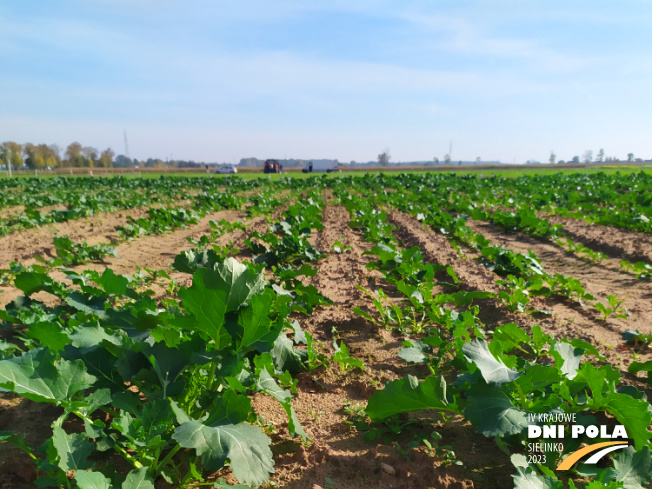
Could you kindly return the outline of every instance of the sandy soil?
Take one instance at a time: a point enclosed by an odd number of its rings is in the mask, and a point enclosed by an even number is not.
[[[182,251],[192,248],[187,238],[197,239],[210,231],[209,221],[225,219],[231,222],[244,221],[246,217],[244,212],[234,211],[220,211],[205,216],[197,225],[187,228],[181,228],[172,233],[165,235],[148,235],[132,241],[122,242],[115,247],[119,257],[107,256],[103,262],[89,263],[69,268],[78,271],[91,269],[98,270],[103,270],[108,267],[118,274],[132,275],[138,268],[161,269],[168,269],[170,264],[174,261],[174,257]],[[236,230],[233,234],[223,235],[217,243],[221,245],[226,244],[231,239],[237,248],[243,249],[245,236],[243,231]],[[21,294],[19,290],[12,287],[0,287],[0,307],[3,307]],[[107,242],[109,237],[117,237],[117,232],[107,230],[92,239],[86,235],[85,239],[92,244],[96,241],[101,242]],[[264,229],[264,218],[255,218],[248,223],[251,229]],[[72,226],[74,234],[79,234],[83,237],[83,230],[87,225],[80,222],[76,222],[82,229],[76,229]],[[66,275],[61,272],[54,272],[50,275],[57,280],[64,281]],[[40,293],[34,297],[44,301],[53,300],[50,296],[44,293]],[[186,277],[175,272],[171,274],[173,278]],[[25,260],[21,263],[29,263],[36,260]],[[51,247],[51,239],[49,248],[45,248],[46,254]],[[91,230],[98,229],[91,226]],[[109,220],[114,223],[114,218]]]
[[[611,257],[636,262],[641,261],[652,262],[652,235],[644,234],[629,230],[600,225],[591,225],[582,220],[553,216],[543,216],[553,224],[561,224],[569,238],[590,248],[602,252]]]
[[[595,296],[597,301],[607,304],[606,295],[616,295],[622,299],[630,314],[630,318],[624,319],[610,317],[607,321],[603,321],[599,312],[589,305],[582,307],[576,303],[558,298],[537,299],[543,301],[541,309],[549,309],[554,312],[551,318],[539,322],[557,335],[571,337],[580,337],[596,345],[612,364],[619,365],[624,376],[631,376],[626,371],[627,365],[632,361],[628,352],[619,350],[624,346],[620,335],[627,329],[636,329],[644,333],[652,333],[652,286],[649,281],[638,280],[632,275],[610,265],[606,262],[601,265],[593,265],[571,253],[548,241],[531,237],[522,233],[505,232],[486,222],[469,221],[468,225],[476,232],[480,232],[494,243],[524,254],[529,250],[533,251],[541,261],[544,270],[551,274],[559,273],[579,279],[586,291]],[[639,361],[646,361],[652,359],[648,350]],[[634,234],[631,239],[645,241],[645,237]],[[650,248],[642,246],[639,249],[642,253],[650,253]],[[619,245],[630,247],[631,243]]]
[[[114,213],[102,214],[84,219],[62,222],[14,233],[0,238],[0,268],[6,268],[13,260],[25,264],[35,264],[34,256],[52,256],[53,245],[51,240],[58,235],[66,235],[76,242],[85,241],[89,244],[94,244],[111,242],[120,238],[115,230],[115,226],[127,224],[127,216],[139,218],[147,215],[145,209],[133,209]]]
[[[0,219],[7,219],[15,216],[23,212],[25,208],[21,205],[17,205],[15,206],[11,206],[1,209],[0,210]]]

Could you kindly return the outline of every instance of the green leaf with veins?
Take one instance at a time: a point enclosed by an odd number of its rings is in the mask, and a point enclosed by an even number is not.
[[[302,344],[306,345],[307,341],[305,333],[302,329],[298,321],[296,319],[290,323],[290,327],[291,327],[294,333],[294,344]]]
[[[613,457],[613,463],[615,471],[615,480],[624,482],[624,489],[643,489],[652,479],[652,455],[648,446],[643,447],[643,449],[638,451],[633,447],[630,446],[623,450],[619,450]]]
[[[424,353],[425,348],[417,346],[405,347],[398,351],[398,356],[408,363],[427,363],[428,357]]]
[[[153,480],[147,475],[148,467],[141,467],[141,468],[132,470],[126,477],[121,489],[154,489],[155,487]]]
[[[300,436],[305,440],[310,439],[303,429],[291,404],[292,397],[290,392],[281,388],[265,367],[262,370],[259,377],[256,382],[256,388],[275,398],[279,402],[286,412],[288,416],[288,430],[292,436]]]
[[[223,392],[223,394],[217,396],[212,406],[207,418],[204,423],[211,426],[230,424],[236,425],[245,421],[252,409],[251,400],[246,396],[237,394],[234,390],[229,389]]]
[[[269,447],[271,442],[269,438],[262,432],[260,428],[246,423],[210,426],[196,420],[191,420],[176,428],[173,437],[182,447],[195,449],[197,454],[201,456],[204,469],[211,471],[220,470],[228,459],[234,476],[241,482],[251,485],[258,485],[268,480],[269,474],[274,472],[272,453]]]
[[[575,338],[570,341],[570,343],[573,347],[585,350],[585,354],[596,356],[600,360],[604,361],[605,357],[600,354],[597,348],[593,345],[584,340],[577,338]]]
[[[49,347],[51,351],[57,352],[63,350],[68,343],[70,343],[70,339],[60,324],[53,322],[37,322],[28,325],[28,329],[25,334],[31,338],[38,340],[42,346]]]
[[[293,343],[284,332],[280,332],[273,344],[273,347],[269,353],[271,354],[274,366],[278,371],[288,371],[293,374],[296,374],[304,370],[303,362],[304,362],[308,354],[306,350],[296,349]]]
[[[53,281],[49,275],[45,273],[32,272],[26,271],[17,275],[14,281],[15,287],[21,290],[27,297],[51,285]]]
[[[37,402],[67,402],[78,392],[91,386],[97,378],[87,373],[84,363],[80,360],[70,361],[62,359],[55,364],[56,356],[46,348],[38,348],[30,351],[18,357],[0,361],[0,386]]]
[[[73,327],[73,333],[69,336],[73,347],[81,349],[96,347],[103,341],[107,341],[116,346],[120,346],[121,342],[116,334],[112,335],[107,334],[104,328],[97,323]]]
[[[193,285],[189,288],[181,288],[178,294],[185,308],[195,319],[194,325],[184,322],[184,326],[190,327],[203,332],[214,341],[216,349],[222,349],[230,344],[231,338],[224,326],[226,310],[227,291],[214,282],[218,273],[207,269],[199,269],[193,276]]]
[[[442,376],[428,376],[422,383],[414,376],[408,375],[406,378],[389,382],[382,391],[378,391],[369,399],[366,413],[375,422],[397,414],[413,411],[420,411],[430,409],[435,409],[460,413],[457,405],[448,401],[447,396],[447,386]]]
[[[462,350],[465,358],[469,363],[473,363],[477,366],[486,382],[493,385],[500,386],[517,378],[521,373],[509,368],[502,362],[496,359],[489,350],[486,341],[482,339],[477,339],[462,345]]]
[[[489,385],[483,385],[475,384],[467,393],[467,405],[464,411],[465,417],[476,427],[478,432],[488,437],[501,436],[517,434],[527,428],[528,424],[526,413],[515,407],[509,397],[499,388]]]
[[[112,489],[113,487],[109,479],[106,478],[102,473],[98,472],[77,471],[75,474],[75,479],[77,483],[77,487],[80,489]]]
[[[649,445],[649,440],[652,434],[648,429],[652,420],[652,414],[650,411],[650,405],[645,399],[635,399],[628,394],[614,393],[609,393],[601,398],[600,404],[595,404],[591,407],[596,410],[603,410],[608,412],[616,418],[625,428],[629,438],[633,439],[637,450]]]
[[[524,343],[528,345],[530,338],[526,332],[520,328],[514,323],[510,323],[497,327],[493,336],[493,342],[498,341],[501,343],[504,352],[509,352],[514,348]]]
[[[269,315],[272,305],[274,292],[268,290],[263,293],[252,296],[249,305],[240,311],[238,318],[238,328],[234,331],[233,338],[235,351],[239,351],[248,347],[263,339],[270,331],[271,322]]]
[[[94,315],[98,317],[102,320],[106,319],[107,317],[104,306],[106,301],[104,297],[92,296],[87,294],[83,294],[80,292],[74,291],[69,293],[65,299],[65,302],[72,308],[90,315]]]
[[[54,447],[56,448],[59,458],[58,466],[65,472],[71,470],[80,471],[90,469],[94,464],[87,461],[87,457],[92,453],[94,446],[85,434],[67,434],[60,426],[54,426],[52,439]]]
[[[206,274],[206,285],[211,288],[221,289],[227,291],[226,300],[227,312],[233,311],[242,306],[248,305],[251,297],[262,292],[266,284],[265,276],[261,273],[257,273],[251,270],[245,265],[230,257],[222,263],[214,265],[216,274]]]
[[[604,365],[597,369],[592,363],[585,362],[577,371],[577,376],[572,380],[584,383],[590,388],[593,403],[598,405],[602,403],[604,394],[614,390],[620,379],[620,373],[609,365]]]
[[[556,342],[549,354],[554,357],[556,367],[560,369],[561,373],[570,379],[574,379],[577,375],[577,371],[580,366],[581,359],[584,353],[584,350],[580,348],[575,348],[572,344],[564,342]]]
[[[174,397],[181,394],[186,381],[181,375],[186,366],[190,365],[190,360],[184,351],[174,348],[170,348],[162,343],[155,343],[152,347],[147,346],[143,348],[143,352],[153,366],[160,383],[163,397]]]
[[[536,391],[541,391],[545,390],[548,386],[562,381],[562,376],[557,368],[553,366],[547,366],[535,364],[525,369],[524,373],[513,381],[513,385],[518,387],[525,395]],[[541,392],[539,392],[534,401],[536,403],[541,400]]]
[[[122,296],[126,294],[129,281],[126,277],[114,273],[112,269],[106,268],[98,280],[98,283],[108,295],[117,296]]]

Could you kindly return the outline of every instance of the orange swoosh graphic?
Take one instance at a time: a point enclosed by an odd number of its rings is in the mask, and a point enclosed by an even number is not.
[[[620,444],[624,444],[624,441],[614,441],[612,442],[603,442],[590,445],[578,450],[567,457],[556,469],[557,470],[562,471],[570,469],[577,461],[585,455],[605,447]]]

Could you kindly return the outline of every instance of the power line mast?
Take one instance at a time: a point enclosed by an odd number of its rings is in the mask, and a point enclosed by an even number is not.
[[[127,136],[126,129],[124,132],[125,156],[129,159],[129,150]]]

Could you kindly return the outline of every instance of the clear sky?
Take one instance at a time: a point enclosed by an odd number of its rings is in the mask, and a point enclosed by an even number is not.
[[[125,129],[132,159],[152,157],[236,163],[241,157],[276,158],[336,158],[343,162],[373,160],[387,148],[395,161],[443,159],[452,140],[454,160],[547,161],[552,149],[560,160],[603,148],[607,156],[652,158],[652,1],[580,0],[420,1],[346,0],[185,0],[5,0],[0,5],[0,141],[57,144],[63,148],[73,141],[123,154]]]

